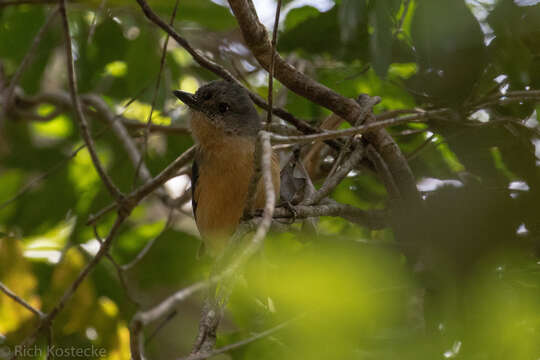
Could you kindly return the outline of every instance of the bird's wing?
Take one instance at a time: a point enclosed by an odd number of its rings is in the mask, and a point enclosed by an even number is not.
[[[197,205],[198,195],[196,192],[197,185],[199,177],[199,167],[197,159],[197,157],[195,157],[195,158],[192,165],[191,188],[192,196],[192,207],[195,220],[197,220]]]

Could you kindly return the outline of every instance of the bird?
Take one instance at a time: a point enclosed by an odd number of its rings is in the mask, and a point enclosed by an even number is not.
[[[214,259],[224,252],[229,239],[234,233],[245,211],[249,188],[255,168],[254,157],[258,133],[262,128],[261,120],[246,89],[238,84],[222,80],[216,80],[203,85],[193,94],[179,90],[173,91],[174,95],[191,109],[190,124],[191,132],[196,144],[195,156],[192,167],[192,206],[196,224],[203,241],[203,251]],[[280,168],[277,156],[273,152],[271,165],[272,181],[275,193],[279,195],[280,179]],[[254,204],[255,209],[264,207],[265,201],[264,187],[261,179],[257,185]]]

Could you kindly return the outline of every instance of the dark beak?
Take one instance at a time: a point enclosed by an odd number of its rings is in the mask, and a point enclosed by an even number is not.
[[[173,94],[185,104],[189,107],[193,109],[198,110],[200,106],[198,101],[194,94],[178,90],[173,90]]]

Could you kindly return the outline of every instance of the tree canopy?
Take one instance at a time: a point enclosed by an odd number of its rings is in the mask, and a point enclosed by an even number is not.
[[[540,357],[540,29],[539,0],[174,0],[87,0],[0,0],[0,358],[47,358],[47,348],[55,358],[156,359],[211,357],[237,359],[531,359]],[[244,85],[264,120],[272,103],[272,121],[260,135],[263,181],[266,150],[271,142],[282,161],[282,191],[275,204],[246,217],[241,230],[252,231],[231,248],[231,260],[217,273],[213,259],[197,257],[200,241],[191,210],[190,169],[194,143],[189,132],[189,110],[171,94],[176,89],[194,92],[201,84],[220,78]],[[207,306],[213,291],[223,297],[224,318],[212,325]],[[197,332],[217,333],[217,338],[194,349]]]

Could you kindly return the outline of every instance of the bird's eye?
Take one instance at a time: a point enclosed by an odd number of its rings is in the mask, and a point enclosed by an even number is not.
[[[211,99],[212,95],[211,92],[207,92],[203,94],[203,98],[204,100],[208,100]]]
[[[220,113],[222,113],[222,114],[226,112],[230,109],[230,106],[226,103],[222,103],[224,102],[220,103],[219,102],[218,108]]]

